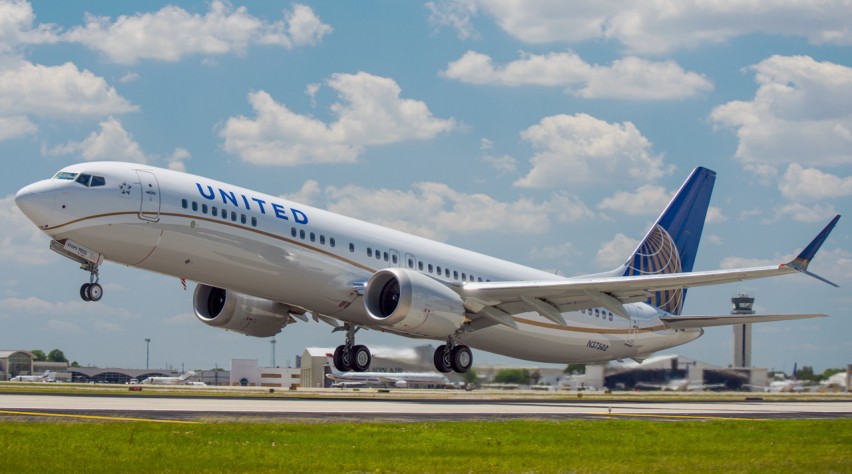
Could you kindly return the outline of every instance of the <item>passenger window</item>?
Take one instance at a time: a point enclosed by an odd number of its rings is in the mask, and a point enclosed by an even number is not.
[[[300,239],[304,240],[305,238],[305,232],[304,230],[300,230],[299,233]]]
[[[192,210],[196,212],[198,211],[198,203],[194,201],[192,203]]]
[[[450,271],[449,269],[445,269],[445,277],[449,278],[450,276]]]
[[[257,225],[257,218],[253,216],[251,219],[251,225],[254,227],[258,226]]]
[[[206,204],[202,204],[202,212],[203,214],[207,214],[208,212],[208,206]]]
[[[355,251],[355,247],[354,243],[350,243],[349,246],[349,250],[354,253]]]
[[[324,235],[320,235],[320,243],[321,245],[325,245],[325,240],[326,240]]]
[[[311,232],[310,235],[310,240],[311,242],[315,242],[316,240],[316,236],[314,232]]]
[[[456,280],[458,280],[459,275],[457,270],[456,272],[454,269],[453,274],[453,278]]]
[[[424,269],[424,265],[422,261],[419,261],[418,264],[418,269],[421,271],[425,270]]]
[[[295,238],[296,236],[297,238],[297,229],[294,227],[292,227],[291,230],[291,236]]]
[[[408,258],[407,261],[408,268],[414,269],[414,262],[412,258]]]
[[[372,249],[368,247],[367,250],[367,255],[368,257],[372,257]]]
[[[238,221],[237,220],[237,213],[233,211],[231,213],[231,220],[234,222]]]
[[[212,206],[211,211],[212,216],[217,217],[218,217],[218,210],[216,206]]]
[[[394,254],[393,256],[392,254],[392,262],[393,264],[397,264],[398,262],[398,256]]]
[[[105,178],[100,176],[93,176],[91,180],[90,185],[92,187],[100,186],[104,186],[105,184]]]
[[[442,270],[440,266],[437,266],[436,269],[436,273],[440,276],[442,274]]]
[[[428,264],[428,271],[429,273],[433,273],[433,266],[432,264]]]
[[[188,209],[188,203],[187,199],[182,199],[181,206],[182,204],[182,208],[187,209]]]
[[[240,220],[242,224],[246,224],[247,222],[247,218],[245,214],[241,214],[240,216]]]
[[[331,237],[329,240],[330,246],[335,248],[336,244],[335,238]]]

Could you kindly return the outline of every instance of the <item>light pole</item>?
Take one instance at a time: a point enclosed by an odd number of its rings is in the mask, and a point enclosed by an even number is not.
[[[145,340],[146,344],[146,370],[150,369],[149,368],[149,363],[150,347],[150,343],[151,339],[150,338],[146,338]]]
[[[275,337],[273,336],[270,342],[271,342],[272,352],[272,367],[276,367],[275,347],[276,341]]]

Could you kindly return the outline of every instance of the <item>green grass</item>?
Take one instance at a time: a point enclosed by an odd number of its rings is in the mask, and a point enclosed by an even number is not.
[[[659,422],[614,419],[610,420],[547,422],[523,421],[498,422],[277,424],[225,423],[183,425],[131,422],[88,422],[84,423],[7,421],[0,424],[0,472],[450,472],[688,472],[713,470],[719,472],[852,472],[852,420],[677,421]]]

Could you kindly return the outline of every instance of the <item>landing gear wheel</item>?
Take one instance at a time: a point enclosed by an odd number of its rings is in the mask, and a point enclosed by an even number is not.
[[[369,369],[371,361],[371,354],[368,348],[363,345],[357,345],[352,348],[351,355],[351,365],[353,370],[357,372],[363,372]]]
[[[91,302],[96,302],[100,301],[103,295],[103,290],[102,286],[97,283],[93,283],[89,285],[87,292],[89,298]]]
[[[471,368],[473,360],[472,352],[467,345],[457,345],[451,352],[450,363],[452,370],[458,373],[466,373]]]
[[[446,345],[440,345],[435,351],[433,358],[434,364],[437,370],[442,373],[448,373],[452,371],[450,356],[450,351],[448,350]]]
[[[352,370],[351,359],[351,355],[344,345],[340,345],[334,350],[333,360],[335,367],[338,371],[344,372],[348,372]]]
[[[87,302],[92,301],[89,291],[91,284],[87,283],[81,286],[80,291],[80,298]]]

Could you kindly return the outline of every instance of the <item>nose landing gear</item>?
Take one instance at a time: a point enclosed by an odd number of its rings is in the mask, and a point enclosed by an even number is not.
[[[98,266],[89,262],[81,265],[81,268],[90,272],[90,282],[82,285],[80,289],[80,295],[83,300],[88,302],[89,301],[95,302],[100,301],[103,295],[103,288],[98,282],[99,278],[98,273]]]

